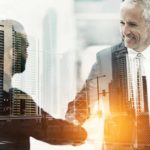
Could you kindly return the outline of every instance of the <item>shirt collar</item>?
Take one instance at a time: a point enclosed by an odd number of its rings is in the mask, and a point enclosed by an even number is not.
[[[150,44],[144,51],[140,52],[146,59],[150,59]],[[128,53],[129,55],[135,57],[136,57],[136,56],[139,52],[136,51],[132,49],[128,48],[127,47]]]

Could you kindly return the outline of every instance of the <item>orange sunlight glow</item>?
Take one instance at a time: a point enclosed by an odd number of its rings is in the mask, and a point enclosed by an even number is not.
[[[96,102],[93,108],[89,119],[85,122],[83,126],[86,130],[88,134],[87,142],[92,143],[90,144],[94,144],[95,150],[97,146],[99,149],[99,150],[101,149],[103,145],[104,131],[104,114],[103,116],[101,111],[99,111],[100,109],[98,108],[102,106],[98,106],[98,102],[97,104]],[[101,109],[102,111],[102,108]]]
[[[90,116],[92,117],[88,119],[83,126],[84,126],[84,127],[87,131],[88,135],[87,142],[89,142],[95,145],[95,146],[99,145],[99,149],[101,149],[103,143],[103,139],[104,125],[104,119],[99,117],[98,115],[96,116]]]

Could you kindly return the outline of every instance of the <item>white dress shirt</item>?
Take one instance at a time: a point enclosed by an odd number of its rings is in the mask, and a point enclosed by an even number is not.
[[[127,68],[128,82],[129,98],[129,99],[132,98],[134,99],[133,105],[136,105],[135,99],[136,101],[137,97],[137,68],[136,59],[138,52],[136,52],[136,51],[129,48],[128,47],[127,63]],[[150,113],[150,46],[149,46],[142,52],[140,52],[144,57],[143,62],[143,75],[146,76],[147,82],[147,87],[148,103],[148,108]],[[135,107],[136,109],[136,106]]]

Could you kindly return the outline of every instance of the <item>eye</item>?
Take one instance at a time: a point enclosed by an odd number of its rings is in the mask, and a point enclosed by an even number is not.
[[[122,21],[120,21],[120,24],[122,25],[126,24]]]
[[[138,26],[137,25],[136,23],[132,22],[131,23],[130,21],[129,26],[134,27]]]

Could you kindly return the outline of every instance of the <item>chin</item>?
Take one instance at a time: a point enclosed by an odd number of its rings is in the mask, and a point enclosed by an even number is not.
[[[125,46],[128,48],[134,49],[134,48],[133,44],[125,42]]]

